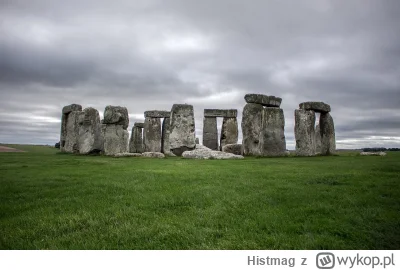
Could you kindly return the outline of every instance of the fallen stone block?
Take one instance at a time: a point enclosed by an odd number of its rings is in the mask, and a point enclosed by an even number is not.
[[[165,155],[163,153],[157,152],[145,152],[141,155],[144,157],[153,158],[165,158]]]
[[[237,155],[242,155],[242,144],[228,144],[222,147],[222,152],[231,153]]]

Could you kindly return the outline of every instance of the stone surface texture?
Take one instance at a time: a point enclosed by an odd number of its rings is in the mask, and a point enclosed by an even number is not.
[[[113,156],[117,158],[122,157],[140,157],[143,155],[140,153],[131,153],[126,152],[122,153],[118,153]]]
[[[204,117],[237,117],[237,110],[235,109],[204,109]]]
[[[162,135],[161,148],[161,152],[169,156],[173,155],[170,149],[169,137],[170,133],[170,118],[168,117],[169,118],[164,118],[162,125]]]
[[[267,107],[263,109],[263,119],[262,138],[263,156],[286,156],[286,143],[284,131],[285,122],[283,110],[278,108]]]
[[[139,122],[135,122],[134,125],[134,127],[143,128],[144,128],[144,123]]]
[[[145,152],[141,155],[144,157],[153,158],[165,158],[165,155],[163,153],[157,152]]]
[[[105,155],[107,155],[114,156],[115,154],[128,152],[129,148],[128,144],[129,140],[129,135],[128,131],[124,129],[122,125],[108,124],[107,125],[103,124],[102,125],[102,134],[104,142],[104,148],[103,150]]]
[[[203,120],[203,145],[213,150],[218,150],[218,135],[217,122],[217,118],[215,117],[204,117]]]
[[[153,111],[145,111],[144,113],[145,119],[146,117],[157,118],[169,118],[171,112],[169,111],[151,110]]]
[[[282,100],[281,98],[273,96],[269,96],[261,94],[246,94],[244,98],[247,103],[251,103],[260,104],[267,107],[280,107]]]
[[[328,113],[321,113],[319,123],[320,127],[321,141],[321,155],[328,155],[335,154],[336,148],[335,132],[334,123],[332,116]]]
[[[83,113],[79,117],[78,121],[79,127],[79,144],[78,142],[79,153],[81,154],[100,153],[103,149],[103,136],[102,138],[100,119],[99,112],[95,109],[90,107],[83,110]]]
[[[238,141],[238,127],[237,118],[235,117],[224,117],[223,120],[221,132],[220,141],[220,149],[222,150],[223,147],[228,144],[236,144]]]
[[[183,152],[182,157],[188,159],[243,159],[244,157],[240,155],[237,155],[230,153],[218,151],[213,150],[201,145],[196,145],[196,149],[195,150],[187,151]]]
[[[65,150],[65,146],[67,134],[67,125],[69,114],[73,111],[82,111],[82,106],[78,104],[69,104],[71,105],[64,106],[62,110],[61,124],[60,139],[60,150],[63,152],[68,152]],[[78,132],[78,130],[73,129],[69,131],[73,133]],[[70,134],[69,137],[70,139],[73,134]],[[71,122],[70,125],[71,127]]]
[[[72,153],[79,153],[79,120],[83,113],[82,111],[73,111],[68,114],[65,129],[65,133],[62,149],[63,152]]]
[[[171,109],[170,136],[170,148],[172,153],[178,156],[181,156],[183,152],[188,150],[192,150],[196,147],[195,140],[195,123],[193,106],[186,104],[174,104]]]
[[[318,124],[317,126],[316,124],[315,131],[315,142],[316,150],[316,154],[321,154],[322,149],[321,146],[322,142],[321,139],[320,124]]]
[[[304,102],[299,104],[299,108],[305,110],[312,110],[316,112],[323,113],[329,113],[331,110],[330,105],[327,104],[323,102],[310,101],[308,102]]]
[[[224,146],[223,145],[222,152],[231,153],[237,155],[242,155],[242,144],[228,144]]]
[[[109,124],[122,125],[123,129],[127,129],[129,125],[129,118],[128,111],[126,107],[116,106],[112,106],[110,105],[105,107],[104,115],[103,124]]]
[[[145,119],[143,132],[144,152],[161,152],[161,143],[162,137],[161,122],[160,118],[156,118],[146,117]]]
[[[316,154],[315,137],[315,112],[301,109],[297,109],[295,112],[295,129],[296,151],[296,155],[301,156],[313,156]]]
[[[242,144],[243,148],[243,155],[248,156],[261,156],[263,152],[262,139],[263,117],[263,112],[264,108],[261,104],[249,103],[244,106],[242,117],[242,122],[241,124],[243,136]]]
[[[142,128],[135,125],[132,128],[131,136],[129,144],[129,152],[132,153],[142,153],[143,151],[143,130]]]

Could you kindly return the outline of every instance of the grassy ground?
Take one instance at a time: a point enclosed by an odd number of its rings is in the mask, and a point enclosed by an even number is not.
[[[55,148],[34,146],[13,146],[29,152],[21,153],[0,153],[0,249],[400,249],[400,153],[391,152],[385,157],[362,157],[352,153],[342,153],[338,156],[303,158],[247,158],[243,160],[185,160],[180,158],[156,159],[134,158],[114,158],[99,156],[79,156],[59,153]]]

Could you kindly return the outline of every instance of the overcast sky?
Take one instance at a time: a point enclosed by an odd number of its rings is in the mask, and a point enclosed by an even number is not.
[[[61,1],[47,0],[0,0],[0,143],[15,143],[53,144],[59,141],[61,111],[63,106],[73,103],[94,107],[102,114],[106,105],[127,106],[130,116],[129,131],[135,121],[142,121],[144,110],[170,110],[173,103],[187,103],[195,106],[196,134],[202,140],[203,108],[237,108],[240,124],[245,93],[259,93],[281,97],[286,120],[285,131],[288,149],[294,149],[294,110],[304,101],[323,101],[331,105],[336,130],[337,148],[348,148],[382,146],[389,147],[400,147],[400,0],[250,0],[158,0],[94,1],[76,0]]]

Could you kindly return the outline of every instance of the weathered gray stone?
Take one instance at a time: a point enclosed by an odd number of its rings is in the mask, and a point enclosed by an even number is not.
[[[263,151],[262,140],[263,116],[263,107],[261,104],[249,103],[245,105],[243,110],[241,128],[242,126],[243,139],[242,143],[243,149],[243,155],[262,156]]]
[[[174,104],[171,110],[170,135],[170,146],[171,152],[178,156],[181,156],[183,152],[188,150],[192,150],[196,147],[195,140],[195,124],[193,106],[186,104]]]
[[[299,109],[295,111],[295,128],[296,150],[296,155],[301,156],[313,156],[316,154],[315,137],[315,112]]]
[[[228,144],[236,144],[238,140],[238,127],[237,118],[235,117],[224,117],[223,120],[221,132],[220,141],[220,147],[221,151],[223,147],[224,146]]]
[[[318,124],[315,129],[315,140],[316,150],[316,154],[321,154],[322,149],[321,147],[322,143],[321,139],[320,124]]]
[[[187,151],[183,152],[182,156],[183,158],[192,159],[243,159],[244,157],[240,155],[237,155],[230,153],[218,151],[213,150],[201,145],[196,145],[196,149],[195,150]]]
[[[157,152],[145,152],[141,155],[144,157],[153,158],[165,158],[165,155],[163,153]]]
[[[79,151],[79,121],[80,117],[84,114],[80,111],[73,111],[68,114],[66,124],[65,131],[64,144],[62,148],[63,153],[64,152],[71,153],[78,153]]]
[[[244,98],[247,103],[251,103],[260,104],[267,107],[280,107],[282,100],[281,98],[273,96],[269,96],[261,94],[246,94]]]
[[[169,118],[164,118],[162,126],[162,135],[161,148],[161,152],[165,154],[166,155],[173,155],[170,149],[169,139],[170,131],[170,118],[168,117]]]
[[[107,155],[114,156],[115,154],[128,152],[129,148],[128,145],[129,139],[129,135],[128,131],[124,129],[122,125],[108,124],[102,124],[101,129],[102,127],[102,134],[104,142],[103,150],[105,155]]]
[[[145,119],[143,132],[144,152],[161,152],[161,143],[162,139],[161,122],[160,118],[156,118],[146,117]]]
[[[310,102],[304,102],[299,104],[299,108],[305,110],[312,110],[316,112],[325,113],[327,113],[331,111],[330,105],[327,104],[323,102],[308,101]]]
[[[60,139],[60,149],[62,152],[66,152],[64,148],[65,146],[67,134],[67,126],[68,118],[69,114],[73,111],[82,111],[82,106],[77,104],[69,104],[71,105],[64,106],[62,110],[61,124]],[[73,133],[76,131],[72,131]]]
[[[143,141],[142,128],[136,125],[136,122],[135,124],[132,128],[131,136],[129,144],[129,152],[132,153],[142,153],[143,151]]]
[[[122,153],[118,153],[113,156],[117,158],[124,157],[140,157],[143,155],[140,153],[129,153],[126,152]]]
[[[150,111],[145,111],[144,113],[145,119],[146,117],[157,118],[168,118],[170,117],[170,113],[172,112],[168,111],[165,111],[154,110]]]
[[[237,117],[237,110],[235,109],[204,109],[204,117]]]
[[[105,108],[104,115],[103,124],[111,124],[122,125],[123,129],[127,129],[129,125],[129,118],[128,111],[126,107],[116,106],[112,106],[110,105]]]
[[[319,126],[320,124],[321,142],[321,155],[330,155],[335,153],[336,149],[335,132],[334,123],[333,119],[329,113],[321,113],[320,117]]]
[[[84,154],[97,153],[101,152],[103,149],[103,140],[101,130],[100,118],[99,113],[96,109],[90,107],[83,110],[83,112],[80,116],[78,121],[79,127],[79,141],[78,145],[80,154]]]
[[[197,136],[195,140],[196,144],[199,144],[199,138]]]
[[[217,118],[215,117],[204,117],[203,120],[203,145],[213,150],[218,150],[218,135],[217,122]]]
[[[62,110],[63,115],[64,114],[68,114],[73,111],[82,111],[82,106],[78,104],[69,104],[71,105],[64,106]]]
[[[134,127],[143,128],[144,128],[144,123],[136,122],[134,123]]]
[[[242,155],[242,144],[228,144],[222,147],[222,152],[232,153],[233,154],[238,155]]]
[[[386,153],[384,152],[361,152],[360,155],[363,156],[386,156]]]
[[[284,131],[285,122],[283,110],[278,108],[267,107],[263,109],[264,114],[263,115],[262,140],[262,147],[263,151],[262,156],[286,156],[286,143]]]

